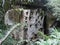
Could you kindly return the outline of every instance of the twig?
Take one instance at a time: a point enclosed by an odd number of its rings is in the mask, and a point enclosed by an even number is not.
[[[9,35],[16,27],[22,25],[19,23],[15,25],[7,32],[7,33],[4,38],[0,39],[0,45],[2,44],[2,43]]]

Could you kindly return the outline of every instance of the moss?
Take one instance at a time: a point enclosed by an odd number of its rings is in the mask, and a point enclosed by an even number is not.
[[[44,34],[44,33],[40,31],[36,34],[38,34],[38,36],[40,36],[45,40],[49,39],[50,37]]]

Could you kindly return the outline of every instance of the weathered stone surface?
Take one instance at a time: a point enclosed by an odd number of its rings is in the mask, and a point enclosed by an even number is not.
[[[28,39],[32,38],[34,34],[32,33],[35,33],[36,34],[40,28],[43,28],[43,23],[44,17],[40,16],[40,14],[37,9],[23,9],[22,13],[23,17],[21,18],[22,17],[19,18],[20,15],[16,12],[14,11],[16,10],[11,9],[13,10],[9,10],[6,12],[5,19],[5,24],[8,25],[6,24],[11,25],[12,25],[17,22],[18,24],[20,19],[21,21],[19,22],[23,22],[27,24],[27,26],[25,26],[25,28],[23,27],[19,30],[21,30],[20,33],[20,34],[25,35],[21,37],[24,37]],[[13,33],[16,33],[18,31],[19,32],[18,30]],[[20,38],[21,36],[21,35],[20,35],[18,34]],[[27,29],[26,30],[25,32],[24,30]],[[25,33],[22,33],[23,32]]]

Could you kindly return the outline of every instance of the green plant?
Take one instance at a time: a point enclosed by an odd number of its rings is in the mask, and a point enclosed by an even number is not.
[[[53,13],[52,15],[59,19],[60,19],[60,0],[46,0],[49,2],[46,4],[47,8],[51,8],[51,9]]]

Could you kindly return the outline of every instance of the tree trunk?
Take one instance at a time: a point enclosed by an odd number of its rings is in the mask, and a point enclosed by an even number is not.
[[[47,15],[45,15],[44,18],[43,26],[44,28],[44,34],[48,35],[49,34],[48,25],[47,19]]]

